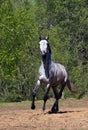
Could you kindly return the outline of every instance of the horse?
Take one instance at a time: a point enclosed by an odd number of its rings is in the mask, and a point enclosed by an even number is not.
[[[77,93],[78,91],[77,87],[74,86],[69,79],[69,78],[66,68],[61,64],[53,62],[51,56],[52,54],[51,47],[48,41],[49,38],[48,37],[42,38],[40,36],[39,40],[39,44],[40,52],[42,60],[41,64],[39,68],[38,74],[38,78],[35,86],[32,93],[32,100],[31,109],[35,109],[35,97],[42,82],[43,83],[46,85],[46,91],[44,96],[43,111],[45,110],[46,106],[46,102],[48,98],[48,94],[51,87],[53,91],[55,96],[55,101],[52,108],[51,107],[51,112],[53,113],[57,113],[59,109],[59,99],[61,98],[62,94],[63,91],[66,85],[67,85],[70,91],[74,93]],[[60,90],[58,93],[57,86],[60,84],[61,85]]]

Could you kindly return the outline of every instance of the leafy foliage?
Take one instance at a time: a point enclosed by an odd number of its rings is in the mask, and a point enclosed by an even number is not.
[[[52,47],[53,54],[52,57],[54,61],[64,64],[67,68],[69,72],[70,77],[73,83],[77,85],[80,90],[80,92],[77,96],[84,92],[85,94],[88,93],[88,12],[88,2],[85,0],[77,0],[79,1],[73,0],[46,0],[48,1],[42,0],[25,0],[21,1],[9,0],[2,1],[0,3],[0,100],[5,101],[17,101],[29,99],[31,98],[31,92],[33,88],[37,78],[37,73],[41,58],[40,58],[38,46],[38,39],[39,35],[45,36],[49,35],[50,37],[49,41]],[[38,97],[40,99],[44,92],[44,87],[41,87]],[[66,96],[72,96],[66,89]]]

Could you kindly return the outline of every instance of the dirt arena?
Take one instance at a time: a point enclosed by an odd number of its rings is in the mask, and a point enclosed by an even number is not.
[[[60,100],[60,109],[58,113],[56,114],[49,114],[48,112],[52,106],[54,99],[49,99],[49,102],[48,100],[46,110],[44,113],[41,108],[42,108],[42,101],[36,101],[36,109],[31,111],[30,106],[31,103],[27,101],[28,102],[12,103],[4,103],[0,104],[0,130],[88,130],[88,98],[84,98],[86,99],[77,100],[73,99],[68,99]]]

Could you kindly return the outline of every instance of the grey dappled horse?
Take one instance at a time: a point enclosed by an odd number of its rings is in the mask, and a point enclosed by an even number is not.
[[[53,91],[55,95],[55,99],[56,99],[54,104],[51,110],[52,113],[57,113],[58,111],[58,102],[62,95],[62,93],[66,85],[67,85],[70,91],[76,93],[78,91],[76,87],[71,83],[69,79],[68,74],[64,66],[58,63],[54,63],[51,58],[51,48],[49,43],[48,42],[48,38],[43,38],[42,40],[40,36],[40,42],[39,42],[41,57],[42,55],[42,61],[41,65],[39,69],[38,75],[38,79],[32,94],[32,102],[31,109],[35,109],[35,97],[38,90],[42,82],[43,83],[46,85],[46,92],[44,98],[43,110],[45,110],[45,105],[48,98],[48,94],[51,87],[52,87]],[[60,83],[61,85],[60,90],[58,94],[57,87]]]

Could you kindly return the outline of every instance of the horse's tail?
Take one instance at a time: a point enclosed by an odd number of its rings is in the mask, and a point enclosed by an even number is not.
[[[67,85],[70,91],[74,93],[78,93],[78,88],[73,85],[73,82],[72,84],[68,78],[67,83]]]

